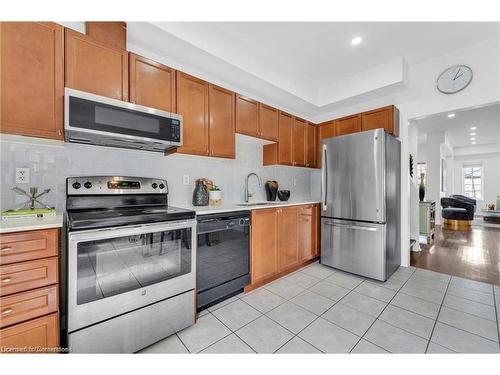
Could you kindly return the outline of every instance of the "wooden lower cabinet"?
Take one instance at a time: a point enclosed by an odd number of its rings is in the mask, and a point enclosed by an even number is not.
[[[298,210],[298,237],[299,261],[304,261],[312,259],[319,256],[319,209],[318,205],[308,205],[304,206],[300,206]]]
[[[258,283],[275,275],[278,271],[278,211],[275,209],[252,210],[251,221],[252,219],[251,234],[251,280],[252,284]]]
[[[59,240],[58,231],[50,230],[42,230],[19,232],[4,234],[0,236],[0,265],[16,263],[42,258],[53,257],[58,255],[58,242]]]
[[[279,264],[278,271],[281,272],[286,271],[298,265],[299,261],[299,251],[297,239],[298,239],[298,210],[296,206],[278,208],[278,252]]]
[[[29,353],[45,353],[50,352],[50,348],[55,348],[59,346],[59,318],[57,312],[52,314],[35,319],[0,330],[0,346],[3,352],[8,353],[24,352]]]
[[[59,274],[58,270],[59,260],[59,245],[60,233],[58,228],[42,230],[0,234],[0,352],[6,353],[27,352],[31,353],[50,352],[59,346]]]
[[[251,290],[297,269],[315,259],[319,254],[318,246],[319,220],[319,205],[299,205],[276,208],[253,210],[251,216],[252,223],[251,230],[251,284],[244,289],[247,291]]]

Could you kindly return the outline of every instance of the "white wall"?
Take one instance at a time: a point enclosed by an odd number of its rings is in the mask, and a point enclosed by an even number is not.
[[[62,211],[65,207],[65,179],[70,176],[95,175],[120,175],[165,178],[169,185],[169,201],[172,205],[185,206],[191,203],[194,179],[204,177],[211,179],[222,189],[225,202],[242,202],[243,198],[245,176],[251,172],[255,172],[261,177],[263,184],[267,180],[277,180],[281,189],[291,190],[291,199],[310,199],[310,169],[279,166],[262,167],[262,146],[248,143],[237,139],[235,160],[181,155],[173,155],[166,157],[159,153],[42,140],[34,138],[2,135],[0,143],[1,166],[1,209],[6,210],[25,199],[10,191],[15,184],[15,167],[29,167],[31,172],[31,183],[16,185],[25,189],[31,186],[37,186],[41,189],[48,188],[53,190],[42,200]],[[260,189],[257,182],[253,177],[250,181],[250,190],[257,193],[251,200],[258,201],[265,200],[265,193],[263,185]],[[190,176],[191,185],[183,185],[181,177],[185,174]]]

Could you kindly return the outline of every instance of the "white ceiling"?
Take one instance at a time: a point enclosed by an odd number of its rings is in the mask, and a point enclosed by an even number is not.
[[[328,92],[335,83],[344,78],[356,75],[380,65],[403,58],[406,63],[413,64],[435,56],[441,55],[469,44],[500,35],[499,23],[461,22],[292,22],[158,22],[154,24],[163,30],[219,58],[285,90],[314,105],[322,105],[326,102],[320,97],[323,92]],[[364,41],[359,45],[353,47],[350,42],[354,36],[361,36]]]
[[[447,139],[453,147],[466,147],[472,145],[470,133],[474,132],[477,146],[498,143],[500,152],[500,104],[495,104],[478,108],[462,110],[453,112],[456,116],[452,118],[447,117],[448,113],[430,116],[416,121],[418,127],[419,143],[424,143],[429,136],[433,133],[444,132]],[[476,130],[469,129],[475,126]]]

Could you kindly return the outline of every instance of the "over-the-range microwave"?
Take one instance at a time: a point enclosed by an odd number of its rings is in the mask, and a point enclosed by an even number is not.
[[[181,146],[183,138],[182,123],[182,116],[177,114],[93,94],[65,87],[65,117],[64,124],[66,141],[80,143],[161,152],[173,147]]]

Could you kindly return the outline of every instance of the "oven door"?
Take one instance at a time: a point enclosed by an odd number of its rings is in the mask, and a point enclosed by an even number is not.
[[[187,291],[195,289],[196,275],[196,220],[186,220],[157,224],[152,224],[73,232],[69,232],[68,261],[68,331],[72,332],[79,329]]]

